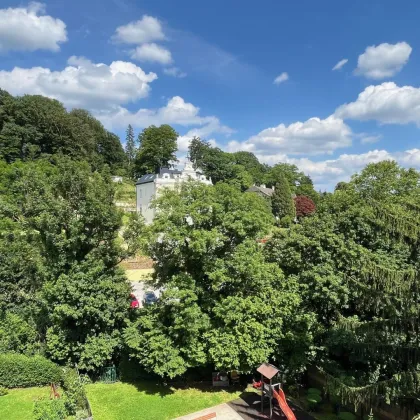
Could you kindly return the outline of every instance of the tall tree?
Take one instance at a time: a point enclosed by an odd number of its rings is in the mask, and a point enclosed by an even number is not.
[[[271,198],[272,210],[274,215],[280,219],[287,218],[291,220],[295,219],[296,214],[295,207],[291,191],[288,182],[284,176],[280,176],[277,183],[273,194]]]
[[[126,131],[126,135],[125,152],[127,160],[129,172],[129,175],[131,176],[134,174],[132,174],[134,167],[134,162],[136,155],[136,148],[135,143],[134,132],[133,128],[130,123]]]
[[[94,370],[113,359],[120,345],[120,332],[128,315],[130,287],[124,274],[118,265],[124,253],[116,241],[121,224],[121,215],[113,203],[114,197],[113,185],[107,173],[92,172],[87,163],[56,157],[53,164],[42,160],[34,162],[16,163],[0,173],[0,310],[13,310],[36,320],[38,330],[44,341],[43,346],[50,357],[62,363],[76,363],[84,370]]]
[[[158,304],[145,309],[143,316],[127,328],[124,335],[131,355],[139,360],[147,369],[160,375],[172,377],[184,373],[187,368],[211,363],[218,368],[234,368],[249,372],[276,352],[277,342],[287,335],[294,335],[285,326],[286,320],[295,320],[297,315],[294,309],[300,303],[293,280],[285,283],[282,272],[264,261],[261,247],[257,240],[267,234],[273,225],[273,218],[266,201],[255,194],[243,194],[232,186],[222,183],[213,186],[191,183],[183,183],[180,191],[165,191],[156,204],[160,210],[151,228],[147,251],[155,260],[155,286],[165,290]]]
[[[162,125],[159,127],[152,125],[141,132],[138,138],[139,146],[135,160],[135,176],[141,176],[148,173],[157,173],[161,167],[171,167],[177,160],[176,155],[178,134],[170,125]]]

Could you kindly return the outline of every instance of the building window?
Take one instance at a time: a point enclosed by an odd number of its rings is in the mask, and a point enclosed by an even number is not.
[[[142,189],[139,189],[139,198],[142,198]]]

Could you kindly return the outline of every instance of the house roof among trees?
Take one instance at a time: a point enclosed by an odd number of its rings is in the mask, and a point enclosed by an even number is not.
[[[270,197],[274,193],[274,189],[268,188],[261,186],[255,186],[255,185],[247,189],[247,192],[258,192],[265,195]]]

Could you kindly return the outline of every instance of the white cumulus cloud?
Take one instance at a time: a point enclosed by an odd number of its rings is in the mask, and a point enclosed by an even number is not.
[[[0,71],[0,87],[15,95],[30,94],[39,94],[60,100],[68,107],[83,107],[95,111],[135,101],[148,95],[150,88],[149,84],[157,78],[155,73],[145,73],[141,68],[130,62],[115,61],[108,65],[101,63],[95,64],[85,58],[71,57],[68,61],[69,66],[60,71],[51,71],[50,69],[41,67],[25,68],[16,67],[10,71]]]
[[[365,52],[358,57],[358,65],[354,73],[373,79],[381,79],[393,76],[398,73],[407,62],[412,51],[411,46],[405,42],[398,42],[400,43],[393,44],[383,43],[377,46],[370,46],[366,48]]]
[[[334,71],[341,69],[348,61],[348,59],[343,59],[339,61],[332,69]]]
[[[275,78],[273,83],[278,85],[279,84],[288,80],[289,78],[289,76],[287,72],[284,72]]]
[[[26,7],[0,9],[0,52],[4,52],[12,50],[23,51],[33,51],[43,49],[43,50],[58,51],[61,49],[59,44],[67,41],[66,25],[63,21],[45,14],[45,5],[37,2],[32,2]]]
[[[420,148],[391,153],[385,150],[374,150],[359,154],[340,154],[336,159],[321,160],[317,161],[306,158],[293,158],[283,155],[276,155],[272,156],[264,155],[256,155],[261,161],[270,164],[274,164],[280,161],[294,164],[305,173],[311,176],[317,189],[332,191],[337,183],[341,181],[349,181],[351,177],[354,173],[359,172],[369,163],[374,163],[386,160],[395,160],[402,166],[420,169]]]
[[[118,27],[113,37],[113,40],[118,43],[133,44],[140,44],[155,41],[163,41],[165,38],[161,22],[155,17],[144,15],[140,20],[128,23],[127,25],[123,25]]]
[[[368,120],[375,120],[383,124],[402,124],[415,123],[420,126],[420,88],[409,86],[398,87],[394,82],[386,82],[379,85],[373,85],[369,86],[362,92],[358,96],[356,101],[340,106],[335,113],[337,117],[345,119]]]
[[[231,141],[228,146],[230,151],[241,150],[251,151],[260,155],[272,155],[279,154],[304,155],[302,154],[313,155],[331,153],[336,149],[350,146],[352,142],[352,131],[341,119],[330,115],[327,119],[321,119],[316,117],[311,118],[304,122],[295,122],[289,125],[281,124],[275,127],[268,128],[253,136],[244,142]]]
[[[187,102],[182,97],[176,96],[169,99],[166,105],[160,108],[154,109],[142,108],[134,113],[123,107],[116,107],[110,110],[105,110],[96,114],[99,119],[108,127],[113,129],[118,128],[123,128],[130,124],[135,127],[142,128],[152,125],[173,124],[184,126],[198,126],[197,130],[190,130],[185,136],[192,138],[195,135],[205,137],[213,133],[220,133],[229,134],[234,131],[226,126],[222,125],[217,117],[213,116],[201,116],[199,107]]]
[[[139,61],[152,62],[156,62],[167,65],[171,63],[172,59],[171,52],[167,49],[154,43],[148,43],[138,46],[131,54],[131,58]]]

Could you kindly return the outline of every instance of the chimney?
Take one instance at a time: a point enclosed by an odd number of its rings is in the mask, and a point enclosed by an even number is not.
[[[275,186],[273,184],[272,188],[273,192],[275,190]]]
[[[261,184],[260,187],[262,188],[266,188],[266,185],[265,184]]]

